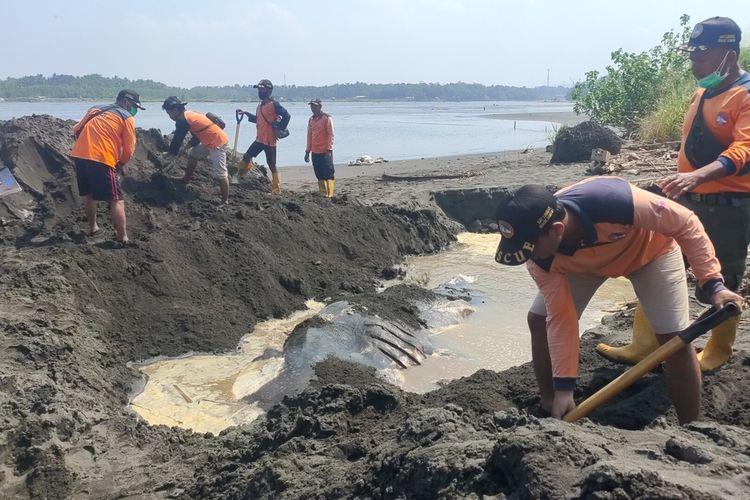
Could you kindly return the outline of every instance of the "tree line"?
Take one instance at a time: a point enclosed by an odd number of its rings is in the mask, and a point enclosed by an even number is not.
[[[258,94],[251,84],[224,86],[200,86],[189,88],[172,87],[152,80],[133,80],[117,77],[105,77],[97,74],[78,76],[54,74],[50,76],[36,75],[0,80],[0,97],[9,100],[62,99],[112,99],[120,89],[131,88],[138,92],[143,100],[157,101],[171,95],[194,101],[246,101]],[[357,82],[320,86],[279,86],[274,89],[274,94],[277,98],[292,101],[306,100],[316,96],[323,99],[412,100],[424,101],[431,100],[459,101],[506,100],[522,101],[566,99],[571,89],[561,86],[519,87],[500,85],[485,86],[481,84],[460,82],[444,84],[420,82],[416,83],[372,84]]]

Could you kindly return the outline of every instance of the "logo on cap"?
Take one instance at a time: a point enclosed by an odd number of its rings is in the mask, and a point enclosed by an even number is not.
[[[514,229],[512,225],[505,221],[500,220],[498,223],[499,230],[503,238],[507,238],[509,239],[513,237],[514,233]]]

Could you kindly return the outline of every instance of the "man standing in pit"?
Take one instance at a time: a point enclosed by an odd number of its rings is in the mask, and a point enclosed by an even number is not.
[[[177,155],[188,131],[199,142],[191,148],[188,157],[188,164],[183,179],[184,183],[191,180],[199,159],[210,158],[212,167],[211,176],[219,181],[221,204],[228,203],[229,185],[226,157],[228,138],[220,126],[206,115],[186,110],[186,103],[174,96],[170,96],[164,102],[162,107],[176,124],[174,135],[168,151],[173,155]]]
[[[750,174],[750,105],[750,76],[738,66],[741,30],[733,20],[725,17],[713,17],[699,23],[694,27],[685,50],[689,53],[692,71],[699,87],[694,94],[684,120],[681,145],[678,157],[678,172],[661,180],[658,184],[667,197],[678,200],[697,215],[714,245],[726,287],[733,291],[739,290],[745,271],[748,245],[750,241]],[[713,371],[729,361],[738,326],[738,318],[734,317],[715,327],[703,351],[697,355],[702,371]],[[608,359],[633,364],[641,360],[658,346],[649,325],[641,317],[640,328],[634,327],[632,343],[623,347],[597,346],[597,352]],[[708,303],[708,298],[698,286],[696,296],[701,302]]]
[[[272,97],[273,85],[269,80],[264,79],[252,87],[258,89],[258,96],[261,102],[257,105],[256,115],[238,108],[237,112],[246,115],[251,122],[256,123],[257,134],[256,139],[247,150],[240,164],[239,173],[242,178],[253,167],[253,160],[261,151],[265,152],[266,160],[272,174],[271,193],[280,193],[280,180],[277,168],[277,140],[288,135],[287,127],[291,117],[287,110]]]
[[[682,254],[686,255],[701,288],[712,305],[719,307],[733,301],[741,310],[743,299],[725,286],[712,244],[695,214],[678,203],[636,187],[617,177],[599,177],[582,181],[552,195],[544,186],[529,184],[506,196],[499,203],[496,214],[502,236],[495,259],[503,265],[524,264],[540,290],[527,316],[531,337],[533,366],[540,392],[542,407],[556,418],[561,418],[575,407],[574,395],[579,359],[579,317],[598,288],[607,278],[624,276],[630,280],[660,343],[666,343],[690,323],[688,290]],[[666,385],[681,424],[698,419],[701,399],[701,374],[693,345],[685,345],[665,362]]]
[[[71,154],[75,164],[79,194],[84,198],[85,212],[89,227],[89,234],[93,235],[99,231],[97,223],[97,201],[109,201],[111,221],[114,227],[117,241],[124,245],[129,244],[126,225],[126,217],[123,198],[118,172],[131,158],[136,148],[136,139],[134,117],[139,109],[144,109],[136,92],[131,90],[123,90],[118,93],[115,103],[110,105],[95,106],[89,109],[82,119],[74,125],[73,132],[76,139]]]
[[[307,164],[310,160],[310,156],[312,153],[312,162],[315,174],[318,181],[319,193],[329,198],[334,196],[334,168],[333,157],[334,129],[332,117],[322,111],[322,100],[316,98],[309,102],[312,114],[308,122],[307,135],[307,143],[304,160]]]

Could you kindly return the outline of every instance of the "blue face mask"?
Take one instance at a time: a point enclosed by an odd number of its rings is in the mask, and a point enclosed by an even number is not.
[[[718,66],[715,71],[706,76],[702,78],[697,80],[697,84],[704,89],[709,90],[716,88],[722,84],[729,74],[729,69],[723,74],[720,73],[720,69],[724,64],[729,53],[729,51],[724,57],[721,62]]]
[[[139,109],[135,106],[131,106],[129,110],[129,112],[131,116],[135,116],[137,114],[138,110]]]

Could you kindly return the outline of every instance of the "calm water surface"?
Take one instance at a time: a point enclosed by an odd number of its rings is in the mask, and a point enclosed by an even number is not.
[[[388,160],[409,159],[489,152],[544,146],[557,124],[549,122],[523,121],[515,121],[488,119],[487,115],[503,113],[567,112],[572,110],[571,103],[519,102],[324,102],[324,111],[334,116],[336,132],[335,159],[337,164],[346,163],[360,156],[383,157]],[[279,143],[278,158],[279,166],[294,166],[303,164],[307,121],[310,115],[309,106],[301,102],[283,103],[292,116],[289,128],[291,135]],[[34,114],[47,114],[66,119],[79,120],[87,109],[98,102],[0,102],[0,120]],[[189,104],[188,109],[203,112],[211,111],[225,119],[231,148],[236,130],[235,111],[238,107],[254,111],[257,103],[212,103],[198,102]],[[135,124],[142,128],[157,128],[166,134],[174,130],[174,124],[156,102],[144,103],[147,109],[138,113]],[[255,138],[255,126],[245,121],[241,123],[238,149],[244,152]]]

